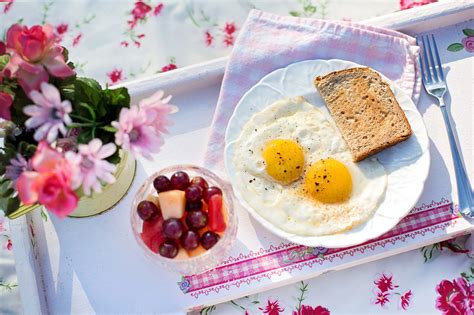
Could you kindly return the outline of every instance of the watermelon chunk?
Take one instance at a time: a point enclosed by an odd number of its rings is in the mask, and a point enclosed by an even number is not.
[[[223,213],[224,208],[223,207],[223,200],[221,195],[217,195],[210,196],[208,208],[209,224],[209,230],[216,232],[221,232],[225,231],[226,227],[225,217]]]

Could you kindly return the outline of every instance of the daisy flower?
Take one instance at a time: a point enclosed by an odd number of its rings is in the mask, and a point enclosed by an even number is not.
[[[5,172],[5,177],[15,182],[20,176],[24,171],[28,171],[32,170],[31,163],[28,162],[22,155],[18,154],[17,153],[16,158],[10,160],[10,165],[7,166]]]
[[[106,183],[111,184],[115,182],[115,178],[113,175],[116,169],[115,165],[105,160],[108,157],[114,154],[116,150],[116,146],[112,143],[104,145],[100,139],[93,139],[86,145],[81,143],[78,147],[78,154],[71,151],[66,152],[66,157],[73,166],[75,171],[72,178],[72,186],[75,190],[81,186],[86,195],[90,195],[92,190],[97,193],[101,193],[102,183]]]
[[[41,85],[41,92],[34,90],[29,95],[30,99],[35,103],[32,105],[26,106],[23,110],[25,114],[31,117],[24,123],[27,128],[35,129],[34,138],[37,142],[45,139],[50,143],[54,142],[57,138],[59,132],[64,135],[66,134],[67,130],[66,126],[72,122],[68,114],[72,111],[71,103],[67,100],[61,101],[60,94],[57,88],[53,85],[43,82]]]
[[[115,139],[116,144],[131,152],[135,158],[142,156],[150,160],[152,159],[151,153],[157,153],[164,141],[160,133],[157,132],[157,129],[153,122],[147,117],[147,111],[135,105],[130,108],[123,108],[120,113],[118,122],[116,121],[112,122],[112,126],[116,128]]]
[[[164,93],[163,91],[158,91],[150,97],[142,100],[139,103],[139,107],[146,112],[147,122],[150,125],[154,127],[157,133],[168,133],[167,127],[171,125],[171,121],[168,119],[168,115],[177,112],[178,108],[175,106],[168,103],[171,99],[171,95],[164,98],[163,99]]]

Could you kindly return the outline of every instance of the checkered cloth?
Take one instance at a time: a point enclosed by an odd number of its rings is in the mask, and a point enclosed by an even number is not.
[[[340,59],[347,60],[371,67],[380,72],[396,83],[417,101],[421,87],[419,72],[416,61],[418,49],[413,38],[404,34],[389,30],[345,22],[332,22],[306,18],[284,17],[252,9],[237,39],[225,73],[216,111],[213,121],[205,161],[207,167],[219,171],[223,171],[223,163],[224,137],[227,124],[234,109],[243,94],[267,74],[275,70],[299,61],[314,59]]]
[[[193,292],[225,284],[233,281],[237,281],[277,270],[281,270],[286,267],[293,266],[297,267],[298,265],[307,261],[311,261],[319,258],[318,253],[311,252],[301,255],[293,255],[295,252],[304,253],[301,251],[308,248],[304,246],[296,245],[295,246],[276,251],[257,257],[242,260],[221,266],[207,272],[186,277],[190,285],[187,292]],[[423,235],[426,229],[432,228],[437,225],[455,220],[459,217],[452,212],[452,204],[448,203],[422,211],[410,214],[400,221],[396,227],[378,238],[359,245],[348,248],[328,249],[324,254],[325,262],[314,266],[312,270],[323,270],[333,263],[329,258],[337,253],[341,257],[350,255],[351,249],[359,247],[362,248],[366,245],[383,244],[389,243],[389,239],[393,239],[399,236],[411,233],[414,238],[416,234],[412,233],[419,230]]]

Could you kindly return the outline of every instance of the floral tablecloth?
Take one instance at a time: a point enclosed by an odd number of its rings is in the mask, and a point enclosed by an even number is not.
[[[48,23],[53,26],[62,43],[70,49],[70,57],[77,62],[77,73],[97,78],[100,82],[111,85],[227,55],[231,50],[239,29],[249,10],[255,8],[282,14],[322,18],[360,20],[396,11],[401,7],[397,0],[284,0],[174,1],[145,0],[141,1],[76,1],[56,0],[32,1],[8,0],[0,2],[0,36],[4,36],[7,29],[12,23],[19,22],[30,25]],[[409,312],[426,313],[443,312],[447,314],[471,314],[474,306],[474,270],[472,251],[472,238],[463,237],[336,273],[327,274],[314,279],[223,304],[205,308],[200,312],[208,314],[299,314],[360,313],[402,313]],[[8,221],[0,216],[0,314],[22,313],[12,250],[13,245],[9,237]],[[449,51],[472,50],[469,39],[454,40]]]

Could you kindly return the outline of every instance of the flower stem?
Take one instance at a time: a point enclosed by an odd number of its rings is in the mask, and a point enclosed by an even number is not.
[[[93,123],[95,121],[91,120],[90,120],[81,116],[73,114],[70,114],[71,117],[85,122]]]
[[[299,313],[301,309],[302,303],[303,302],[305,298],[305,293],[309,290],[307,289],[308,285],[309,284],[305,284],[303,280],[302,282],[301,280],[299,289],[300,291],[300,295],[297,299],[298,301],[297,312]]]

